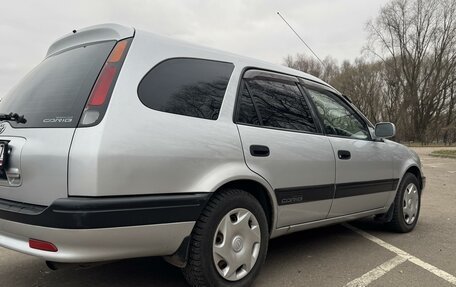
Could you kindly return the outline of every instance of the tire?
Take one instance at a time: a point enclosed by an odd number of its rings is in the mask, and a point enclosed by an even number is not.
[[[391,221],[386,224],[393,231],[401,233],[406,233],[412,231],[416,226],[419,216],[421,204],[421,189],[418,180],[414,174],[406,173],[403,178],[397,192],[394,202],[394,207]]]
[[[227,189],[213,195],[197,221],[192,232],[187,264],[183,269],[183,273],[188,283],[192,286],[226,286],[235,287],[250,286],[258,274],[266,256],[269,238],[268,224],[265,213],[260,203],[250,194],[240,189]],[[236,267],[245,262],[240,268]],[[222,257],[219,252],[226,256]],[[231,270],[236,270],[233,274]],[[229,260],[224,261],[225,257]]]

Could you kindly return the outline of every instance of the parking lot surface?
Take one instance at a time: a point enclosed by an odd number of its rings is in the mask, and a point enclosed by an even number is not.
[[[428,156],[433,148],[416,148],[422,159],[424,171],[427,177],[427,186],[422,198],[422,207],[419,222],[415,230],[408,234],[391,233],[369,219],[301,232],[271,240],[267,259],[260,275],[256,281],[254,286],[452,286],[456,285],[456,160]],[[61,287],[82,286],[187,286],[179,270],[167,264],[160,258],[147,258],[121,261],[89,268],[72,268],[55,271],[49,271],[42,260],[36,258],[0,248],[0,287],[57,286]]]

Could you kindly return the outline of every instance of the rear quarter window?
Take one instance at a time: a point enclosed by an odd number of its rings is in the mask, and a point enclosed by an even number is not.
[[[225,92],[234,67],[234,64],[202,59],[180,58],[176,58],[167,60],[159,64],[149,71],[139,84],[138,91],[139,98],[144,105],[154,110],[176,114],[212,120],[217,120]]]

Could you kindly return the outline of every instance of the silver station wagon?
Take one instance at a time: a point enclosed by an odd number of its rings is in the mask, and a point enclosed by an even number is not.
[[[106,24],[75,31],[61,38],[51,45],[44,60],[0,101],[0,246],[42,258],[53,268],[59,263],[87,263],[148,256],[164,256],[168,262],[183,269],[184,276],[192,286],[249,286],[258,274],[266,256],[269,239],[298,231],[370,216],[399,232],[409,232],[416,226],[420,209],[420,197],[425,184],[419,157],[406,147],[386,139],[396,135],[393,123],[371,124],[349,99],[321,80],[300,71],[178,41],[115,24]]]

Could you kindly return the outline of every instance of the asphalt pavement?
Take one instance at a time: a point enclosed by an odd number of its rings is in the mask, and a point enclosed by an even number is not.
[[[254,286],[422,286],[456,286],[456,159],[436,158],[428,155],[433,148],[415,148],[421,157],[427,179],[427,185],[422,198],[422,207],[418,225],[413,232],[406,234],[398,234],[387,231],[380,225],[366,219],[347,224],[331,226],[297,233],[271,240],[267,260]],[[121,261],[88,268],[72,268],[55,271],[50,271],[42,260],[15,252],[0,248],[0,287],[56,286],[61,287],[86,286],[108,287],[127,286],[187,286],[179,270],[167,264],[160,258],[146,258]]]

